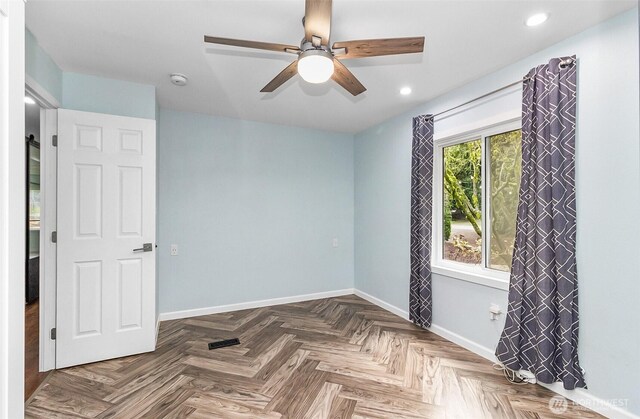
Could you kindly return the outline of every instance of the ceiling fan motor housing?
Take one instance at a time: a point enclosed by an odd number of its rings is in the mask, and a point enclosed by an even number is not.
[[[314,46],[312,42],[307,41],[303,39],[300,46],[300,50],[301,50],[303,54],[304,52],[314,50],[318,50],[326,52],[332,55],[330,47],[327,45]]]

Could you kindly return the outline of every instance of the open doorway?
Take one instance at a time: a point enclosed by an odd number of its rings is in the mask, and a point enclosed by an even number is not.
[[[40,140],[41,107],[33,97],[27,94],[25,98],[25,144],[26,148],[25,177],[25,191],[26,199],[25,214],[26,243],[25,250],[25,401],[29,398],[47,376],[46,372],[40,372],[40,268],[40,256],[41,186],[41,165]]]

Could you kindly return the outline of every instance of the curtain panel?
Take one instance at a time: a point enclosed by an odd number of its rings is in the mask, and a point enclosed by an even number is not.
[[[411,220],[410,251],[410,293],[409,310],[410,320],[420,327],[430,327],[432,318],[431,263],[432,220],[433,140],[433,117],[429,115],[422,115],[413,118],[412,162],[411,167]]]
[[[562,381],[565,389],[587,386],[578,361],[578,290],[576,260],[575,136],[576,128],[576,76],[577,64],[574,56],[554,59],[531,70],[525,78],[523,90],[522,119],[522,170],[513,261],[511,271],[508,309],[506,323],[496,350],[496,356],[503,365],[512,370],[527,370],[535,374],[537,380],[546,383]]]

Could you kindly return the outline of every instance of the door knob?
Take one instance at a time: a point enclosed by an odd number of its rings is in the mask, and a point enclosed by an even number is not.
[[[142,248],[133,249],[133,252],[151,252],[153,249],[153,244],[151,243],[144,243]]]

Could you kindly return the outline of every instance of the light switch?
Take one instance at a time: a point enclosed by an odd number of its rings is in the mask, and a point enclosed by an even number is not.
[[[178,245],[176,244],[172,244],[170,248],[170,252],[171,256],[177,256],[178,254]]]
[[[333,238],[332,243],[332,247],[337,248],[339,244],[338,240],[337,238]]]

